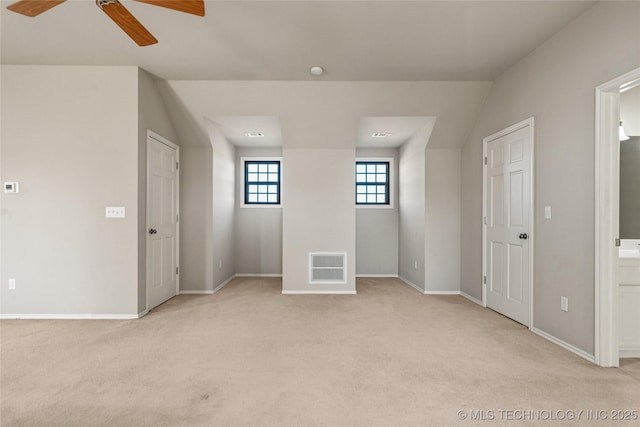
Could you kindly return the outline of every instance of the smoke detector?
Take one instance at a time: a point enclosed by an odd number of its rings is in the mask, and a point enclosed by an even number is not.
[[[322,67],[318,66],[312,66],[310,69],[310,73],[315,76],[319,76],[323,74],[324,71]]]

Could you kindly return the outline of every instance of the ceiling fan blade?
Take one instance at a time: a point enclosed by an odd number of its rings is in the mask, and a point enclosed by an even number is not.
[[[20,0],[8,6],[7,5],[7,9],[14,12],[30,17],[35,17],[62,3],[67,0]]]
[[[98,0],[97,4],[103,11],[110,18],[132,39],[140,46],[146,46],[154,44],[158,42],[156,38],[119,2],[114,0]]]
[[[134,0],[136,1],[166,8],[199,16],[205,16],[205,7],[204,0]]]

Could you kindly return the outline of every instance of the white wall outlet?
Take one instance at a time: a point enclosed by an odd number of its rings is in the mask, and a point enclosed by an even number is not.
[[[552,211],[551,206],[545,206],[544,214],[544,218],[547,219],[551,219],[552,217]]]
[[[105,217],[108,218],[125,218],[125,207],[106,207],[105,210]]]
[[[16,288],[16,282],[15,278],[9,278],[8,283],[9,281],[9,289],[11,290],[15,290]]]
[[[416,269],[418,269],[418,264],[417,260],[414,260],[414,269],[418,270]]]
[[[561,296],[561,310],[567,312],[568,312],[568,298],[564,296]]]
[[[4,193],[7,194],[14,194],[19,193],[19,183],[17,182],[4,182],[3,189],[4,187]]]
[[[219,266],[217,267],[222,268],[222,259],[220,259],[219,262]]]

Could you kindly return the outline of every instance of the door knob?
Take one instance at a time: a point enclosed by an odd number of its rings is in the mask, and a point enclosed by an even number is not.
[[[528,237],[527,233],[521,233],[519,236],[520,239],[526,240]]]
[[[152,228],[149,231],[149,233],[150,235],[158,233],[157,232],[157,230]]]

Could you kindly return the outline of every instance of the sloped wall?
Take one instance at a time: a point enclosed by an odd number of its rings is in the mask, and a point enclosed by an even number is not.
[[[594,202],[595,87],[640,66],[640,2],[599,2],[499,77],[495,82],[462,154],[462,263],[462,291],[480,300],[482,291],[481,241],[482,225],[482,138],[529,117],[535,117],[535,195],[534,327],[539,329],[590,354],[594,352]],[[560,311],[560,296],[568,296],[570,311]],[[544,206],[552,206],[553,220],[544,220]]]

